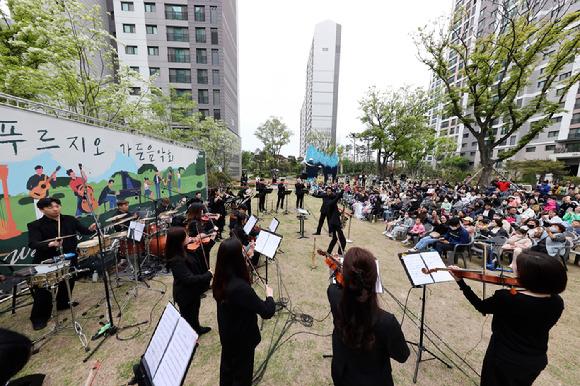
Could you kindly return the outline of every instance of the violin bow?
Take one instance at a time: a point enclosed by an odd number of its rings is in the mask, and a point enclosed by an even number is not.
[[[254,273],[257,275],[261,282],[265,289],[265,287],[266,283],[259,273],[256,268],[253,264],[245,249],[245,248],[242,243],[242,251],[247,262],[252,268]],[[233,232],[237,240],[241,242],[241,241],[235,229],[232,229]]]
[[[199,227],[199,223],[196,223],[196,227],[198,232],[198,235],[195,237],[199,238],[200,246],[198,246],[202,249],[202,253],[204,257],[206,263],[206,267],[209,271],[209,264],[208,259],[206,255],[205,249],[203,246],[202,240],[201,237],[201,232]]]

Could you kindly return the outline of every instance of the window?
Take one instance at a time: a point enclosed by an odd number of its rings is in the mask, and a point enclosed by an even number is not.
[[[516,103],[518,107],[522,107],[523,100],[520,98],[516,100]]]
[[[165,17],[166,19],[175,20],[188,20],[187,7],[188,6],[182,5],[184,6],[178,5],[165,5]]]
[[[139,73],[139,67],[134,66],[130,66],[129,68],[131,72],[132,71],[138,73]]]
[[[198,89],[198,103],[203,104],[209,104],[209,94],[208,90],[204,89],[200,89],[199,91]]]
[[[576,124],[580,123],[580,113],[575,113],[577,114],[573,114],[570,124]]]
[[[510,141],[509,145],[512,146],[516,144],[516,137],[515,135],[510,137]]]
[[[566,151],[569,152],[580,152],[580,142],[577,143],[569,144],[566,145]]]
[[[543,88],[546,82],[545,81],[541,81],[537,83],[537,87],[539,88]]]
[[[211,28],[211,44],[218,44],[218,29],[216,28]]]
[[[173,117],[174,117],[178,118],[176,119],[189,117],[193,115],[193,113],[191,109],[181,108],[173,108],[171,111]]]
[[[140,93],[140,87],[131,87],[130,95],[139,95]]]
[[[470,152],[470,156],[474,157],[476,153],[477,152],[474,151]]]
[[[580,128],[574,128],[576,129],[571,129],[569,130],[568,139],[571,139],[580,138]]]
[[[189,29],[186,27],[167,27],[167,40],[170,41],[189,42]]]
[[[155,3],[145,3],[145,12],[156,12],[156,7]]]
[[[565,90],[564,88],[561,88],[556,90],[556,95],[559,96],[563,94]]]
[[[469,134],[467,133],[465,134],[463,134],[463,138],[468,138]]]
[[[190,51],[189,49],[177,48],[168,48],[168,61],[170,62],[183,63],[190,63]]]
[[[215,85],[220,85],[220,79],[219,70],[213,70],[212,73],[212,84]]]
[[[149,34],[158,34],[158,30],[157,25],[146,25],[146,33]]]
[[[149,47],[148,48],[148,55],[151,56],[158,56],[159,54],[159,47],[151,46]]]
[[[559,131],[549,131],[548,134],[549,139],[551,137],[558,137],[559,133]]]
[[[546,68],[546,67],[542,68],[541,68],[539,73],[542,74],[545,72]]]
[[[552,118],[552,122],[553,124],[557,123],[561,123],[562,121],[562,117],[560,116],[561,117],[556,117]]]
[[[208,116],[209,118],[209,110],[207,109],[199,109],[199,111],[201,115],[201,119],[202,121],[206,119]]]
[[[449,131],[449,135],[453,135],[454,133],[454,128],[452,127]]]
[[[198,69],[197,72],[197,83],[200,84],[208,84],[208,73],[206,69]]]
[[[467,145],[467,143],[462,143],[461,148],[465,148]]]
[[[545,148],[546,151],[551,151],[555,150],[555,145],[546,145]]]
[[[213,110],[214,114],[214,120],[220,120],[221,118],[221,110],[219,109],[215,109]]]
[[[121,2],[121,10],[124,11],[134,11],[134,3],[132,2]]]
[[[196,43],[206,43],[206,29],[204,28],[195,28]]]
[[[215,49],[212,49],[212,65],[219,65],[219,50]]]
[[[194,6],[194,19],[195,21],[204,22],[205,20],[205,6]]]
[[[126,46],[125,49],[126,54],[129,55],[137,55],[138,53],[138,47],[136,46]]]
[[[135,24],[123,24],[123,32],[126,33],[135,33]]]
[[[475,141],[471,143],[471,147],[473,147],[477,146],[477,142]]]
[[[207,50],[205,49],[198,49],[200,48],[196,49],[196,63],[201,64],[207,64]]]
[[[169,80],[170,82],[179,83],[191,83],[191,70],[189,69],[169,69]]]
[[[217,7],[215,6],[211,6],[210,9],[210,23],[213,24],[217,24],[218,22],[218,16]]]
[[[580,109],[580,98],[578,99],[576,99],[574,109]]]
[[[527,153],[531,152],[535,152],[536,148],[537,147],[527,147],[526,150]]]
[[[175,89],[176,96],[179,98],[181,98],[185,96],[189,100],[193,99],[192,98],[191,90],[189,89]]]
[[[447,128],[449,125],[449,121],[445,121],[441,123],[441,128]]]
[[[559,80],[561,81],[566,79],[571,76],[571,72],[567,72],[567,73],[562,74],[559,76]]]
[[[221,103],[220,90],[213,90],[213,105],[220,105]]]
[[[150,76],[156,75],[160,75],[160,68],[152,67],[150,67],[149,70]]]

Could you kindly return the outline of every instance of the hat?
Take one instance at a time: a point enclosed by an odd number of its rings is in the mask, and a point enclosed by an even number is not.
[[[474,221],[472,217],[466,216],[468,217],[464,217],[463,220],[464,222],[471,223]]]

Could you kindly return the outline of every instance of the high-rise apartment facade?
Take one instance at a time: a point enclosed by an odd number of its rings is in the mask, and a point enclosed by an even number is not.
[[[156,75],[155,84],[163,89],[170,86],[176,89],[178,95],[190,94],[197,103],[197,109],[201,116],[223,120],[230,131],[239,137],[238,66],[237,9],[237,0],[206,0],[192,1],[182,0],[158,1],[82,0],[88,4],[100,3],[101,7],[111,13],[107,25],[111,34],[125,45],[119,45],[118,50],[120,65],[129,67],[144,77]],[[241,169],[241,154],[233,156],[230,171],[234,176],[239,176]],[[139,91],[138,83],[135,87],[135,92]]]
[[[341,35],[341,25],[330,20],[316,24],[314,36],[307,65],[306,90],[300,116],[300,156],[305,157],[307,149],[310,145],[318,145],[309,141],[311,132],[319,132],[332,143],[336,143],[337,112]]]
[[[577,84],[570,89],[565,99],[564,112],[554,115],[553,124],[540,133],[513,157],[512,160],[543,159],[561,160],[567,164],[570,175],[580,175],[579,165],[580,155],[580,91]],[[460,36],[466,36],[470,44],[474,44],[476,37],[496,33],[502,22],[497,0],[453,0],[453,12],[462,11],[463,17],[452,26]],[[469,158],[471,167],[479,164],[479,154],[476,139],[455,117],[446,117],[436,113],[442,109],[442,105],[430,112],[431,126],[437,130],[439,135],[452,137],[456,140],[459,155]],[[541,91],[543,85],[540,77],[548,63],[546,57],[531,75],[529,85],[516,101],[520,105],[524,105]],[[541,119],[539,115],[534,117],[519,130],[494,149],[492,156],[496,158],[499,153],[515,147],[521,137],[527,134],[532,124]],[[450,64],[451,82],[457,86],[463,81],[459,70],[465,65],[458,56],[449,53],[448,59]],[[568,63],[559,76],[559,80],[563,80],[579,69],[580,63],[578,57],[574,62]],[[544,4],[540,14],[546,14],[557,11],[560,2],[548,0]],[[434,90],[440,89],[441,80],[432,75],[429,89]],[[504,2],[511,11],[520,5],[519,1],[510,0]],[[492,126],[499,136],[502,132],[503,122],[499,121]],[[571,4],[567,12],[575,12],[580,10],[580,3]],[[556,100],[560,95],[558,89],[551,91],[550,100]],[[503,165],[499,161],[495,166],[500,169]]]

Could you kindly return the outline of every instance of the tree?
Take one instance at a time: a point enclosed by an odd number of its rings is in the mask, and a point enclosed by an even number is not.
[[[425,127],[421,130],[418,130],[408,143],[408,151],[401,155],[401,159],[405,161],[407,169],[413,178],[418,177],[419,173],[424,167],[428,156],[433,156],[433,163],[440,157],[456,150],[457,146],[455,140],[449,137],[438,137],[434,129]]]
[[[282,147],[290,142],[290,138],[293,134],[291,130],[283,123],[282,123],[280,118],[276,117],[271,117],[255,130],[254,134],[264,145],[264,151],[269,154],[274,162],[277,162]]]
[[[415,150],[414,145],[424,132],[427,122],[425,115],[434,104],[434,99],[429,97],[423,89],[406,86],[397,90],[379,91],[374,87],[369,88],[365,97],[359,101],[359,106],[363,113],[360,119],[366,125],[366,130],[356,136],[360,139],[368,139],[372,149],[376,151],[376,163],[379,176],[384,179],[388,163],[406,157]]]
[[[193,143],[198,147],[204,149],[206,154],[206,162],[208,173],[217,170],[226,172],[230,165],[232,157],[239,155],[240,147],[238,137],[228,129],[226,123],[220,120],[216,121],[209,117],[199,123],[199,128],[191,131],[195,138]]]
[[[306,138],[306,142],[312,144],[316,147],[318,151],[326,155],[331,155],[335,152],[336,146],[335,142],[331,135],[330,131],[312,130],[308,134]]]
[[[522,175],[533,175],[535,181],[539,174],[537,181],[544,181],[545,175],[551,173],[556,178],[564,176],[568,170],[566,164],[561,161],[555,161],[547,159],[531,159],[533,160],[511,161],[508,168],[520,171]]]
[[[457,155],[453,155],[443,159],[440,163],[441,168],[446,169],[457,169],[461,171],[466,171],[469,165],[470,160],[469,158]]]
[[[546,0],[520,1],[515,8],[510,8],[514,3],[497,0],[496,4],[500,22],[493,33],[472,39],[470,33],[460,31],[465,10],[458,11],[451,22],[452,28],[440,28],[435,32],[425,28],[420,30],[415,39],[421,61],[428,66],[441,81],[446,100],[443,112],[447,117],[456,117],[477,141],[482,169],[479,185],[488,185],[495,162],[511,158],[545,128],[550,125],[553,115],[562,111],[561,107],[570,88],[580,80],[580,73],[575,73],[560,81],[560,74],[567,64],[574,61],[580,47],[580,31],[574,26],[580,18],[580,12],[566,13],[569,6],[562,1],[554,2],[557,6],[552,12],[546,11]],[[523,128],[532,118],[538,119],[531,124],[528,132],[522,136],[514,147],[493,157],[493,149]],[[531,75],[543,63],[547,63],[538,79],[541,91],[532,97],[522,98],[531,82]],[[461,66],[456,66],[451,59],[456,57]],[[455,76],[460,76],[464,81],[456,82]],[[501,128],[493,127],[496,122],[501,122]],[[558,92],[552,92],[557,86]]]

